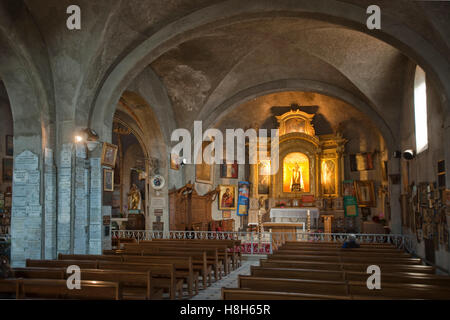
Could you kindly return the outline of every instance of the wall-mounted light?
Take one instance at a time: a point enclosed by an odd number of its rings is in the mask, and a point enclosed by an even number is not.
[[[415,155],[414,151],[412,149],[408,149],[403,152],[403,158],[407,160],[411,160],[414,159]]]
[[[92,129],[88,128],[86,128],[81,130],[77,133],[74,138],[76,143],[85,143],[87,148],[89,151],[93,151],[97,146],[100,143],[98,134]]]

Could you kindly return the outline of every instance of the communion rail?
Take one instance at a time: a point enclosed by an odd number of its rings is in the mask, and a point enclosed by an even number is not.
[[[345,233],[315,233],[299,232],[295,233],[255,232],[225,232],[203,231],[170,231],[166,232],[160,231],[142,231],[120,230],[112,230],[112,239],[135,239],[138,243],[143,240],[162,239],[208,239],[231,240],[241,240],[241,247],[235,248],[244,254],[270,254],[281,246],[286,241],[325,242],[331,242],[342,243],[348,239],[351,234]],[[362,243],[390,243],[410,253],[415,253],[415,238],[408,235],[390,234],[353,234],[356,238],[357,242]]]

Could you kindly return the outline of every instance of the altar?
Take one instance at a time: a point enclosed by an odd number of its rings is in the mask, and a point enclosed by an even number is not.
[[[296,208],[272,208],[270,211],[270,216],[272,223],[300,223],[307,224],[308,216],[309,215],[311,226],[314,229],[318,228],[318,221],[320,212],[318,208],[314,207],[300,207]]]

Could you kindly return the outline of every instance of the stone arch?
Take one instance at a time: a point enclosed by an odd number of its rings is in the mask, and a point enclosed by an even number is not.
[[[160,30],[139,45],[115,66],[106,78],[102,85],[98,90],[91,109],[90,119],[91,123],[98,123],[118,99],[124,87],[145,67],[169,48],[175,46],[184,40],[182,36],[207,25],[224,25],[246,19],[242,17],[258,18],[283,15],[290,16],[308,16],[323,19],[330,20],[366,33],[390,44],[414,60],[420,63],[428,73],[433,76],[447,97],[450,92],[450,76],[447,69],[443,68],[448,62],[436,49],[418,34],[406,26],[397,22],[388,15],[383,15],[383,29],[375,31],[369,31],[366,26],[367,15],[364,8],[349,4],[336,1],[332,3],[319,0],[313,2],[305,0],[292,1],[282,0],[275,2],[249,1],[244,2],[233,0],[212,5],[192,13],[185,17],[171,23]],[[447,104],[447,113],[450,106]]]
[[[242,91],[217,106],[210,112],[208,117],[205,121],[205,127],[211,127],[226,114],[243,103],[259,96],[282,91],[306,91],[318,93],[333,97],[341,100],[353,106],[366,115],[376,124],[385,140],[389,150],[394,150],[397,143],[396,139],[391,129],[384,120],[374,109],[369,103],[349,92],[338,87],[325,83],[316,81],[300,79],[284,79],[262,84]]]
[[[13,207],[11,219],[11,233],[12,237],[11,248],[11,254],[12,266],[24,266],[26,258],[33,258],[37,259],[52,256],[56,248],[56,232],[53,227],[56,223],[56,190],[53,181],[55,177],[53,157],[44,157],[44,148],[55,149],[56,142],[55,133],[55,112],[51,79],[43,76],[50,74],[49,61],[43,40],[27,9],[19,3],[13,4],[4,2],[0,6],[0,61],[0,77],[5,86],[11,108],[14,130],[14,160],[23,155],[33,159],[33,169],[17,168],[15,163],[14,169],[20,169],[28,171],[28,176],[34,175],[35,182],[24,186],[24,181],[19,182],[13,176]],[[17,189],[26,190],[27,201],[21,201],[23,195],[18,193]],[[24,217],[23,213],[34,208],[33,217]],[[51,205],[44,205],[44,199],[54,199]],[[7,12],[14,11],[14,22]],[[22,224],[25,228],[17,229],[13,226]],[[30,230],[34,231],[32,240],[28,236]],[[51,182],[53,188],[45,188]],[[45,220],[45,226],[41,223]]]

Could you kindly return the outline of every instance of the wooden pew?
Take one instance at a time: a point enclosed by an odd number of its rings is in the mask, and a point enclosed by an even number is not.
[[[282,268],[312,269],[319,270],[341,270],[362,272],[366,272],[367,268],[370,264],[364,263],[334,263],[324,262],[279,260],[263,259],[260,262],[261,267]],[[382,271],[390,273],[407,272],[434,274],[435,272],[434,267],[429,266],[417,265],[388,264],[378,264]]]
[[[14,278],[39,279],[65,279],[65,276],[66,272],[63,268],[59,269],[47,268],[15,268],[13,269],[12,269],[14,277]]]
[[[234,300],[238,301],[247,300],[350,300],[349,296],[338,296],[326,295],[308,294],[286,292],[264,291],[244,289],[236,288],[238,289],[226,288],[222,288],[222,300]]]
[[[280,278],[296,279],[315,280],[338,281],[344,280],[365,282],[370,275],[364,272],[352,272],[340,271],[322,270],[300,269],[278,268],[267,268],[256,266],[251,266],[251,275],[257,277]],[[440,285],[450,287],[450,277],[438,275],[414,273],[397,273],[395,274],[382,272],[381,279],[382,283],[386,282],[393,283],[404,283],[419,284]]]
[[[178,291],[178,297],[181,299],[183,295],[183,279],[176,278],[175,269],[174,264],[166,264],[132,263],[126,263],[111,261],[98,261],[98,269],[115,270],[133,271],[144,272],[151,271],[153,277],[154,287],[159,288],[163,288],[169,292],[170,299],[176,299],[176,294]]]
[[[153,282],[151,279],[151,272],[142,272],[124,271],[112,270],[90,269],[80,269],[81,273],[81,280],[105,281],[110,282],[118,282],[121,286],[121,296],[125,299],[162,299],[162,290],[158,290],[153,286]],[[66,279],[72,274],[67,274],[65,268],[44,268],[32,267],[30,268],[17,268],[13,269],[14,274],[14,278],[41,279]]]
[[[374,297],[389,299],[450,299],[450,289],[437,286],[421,284],[395,283],[384,282],[381,286],[381,290],[371,290],[367,288],[366,282],[344,281],[299,280],[299,279],[268,278],[247,276],[239,276],[239,288],[255,290],[291,292],[310,294],[347,295],[354,299],[370,299]]]
[[[67,286],[66,280],[52,279],[33,279],[15,278],[13,279],[4,279],[0,280],[0,288],[4,287],[6,283],[16,288],[15,295],[17,299],[27,299],[32,298],[43,299],[75,299],[79,300],[83,299],[96,300],[121,300],[121,294],[120,285],[115,282],[95,281],[81,280],[81,289],[70,290]]]
[[[69,260],[35,260],[27,259],[26,262],[26,267],[35,267],[62,268],[66,268],[72,265],[76,265],[82,269],[98,269],[98,265],[97,261],[93,261]]]
[[[161,243],[174,243],[178,244],[181,243],[190,245],[195,244],[199,244],[205,246],[205,245],[210,246],[217,246],[217,245],[221,246],[225,245],[227,249],[225,251],[231,255],[231,263],[233,270],[240,266],[242,261],[242,257],[241,253],[239,249],[241,244],[241,240],[229,240],[207,239],[194,239],[190,240],[182,239],[154,239],[150,241],[143,241],[142,243],[156,242]],[[225,270],[226,274],[228,274],[228,270]],[[224,254],[219,252],[222,256]]]
[[[344,296],[348,295],[347,283],[344,280],[338,281],[310,280],[296,279],[270,278],[239,275],[238,282],[238,288],[266,291],[289,292],[308,294],[316,294],[329,295]]]
[[[176,256],[177,257],[160,255],[150,256],[138,256],[124,255],[122,257],[124,262],[141,263],[161,263],[168,264],[170,263],[174,265],[176,277],[181,277],[185,278],[188,286],[188,292],[189,296],[193,296],[194,289],[197,295],[199,291],[199,271],[194,270],[194,266],[192,261],[192,257],[188,257]]]
[[[228,271],[229,260],[226,246],[207,245],[193,244],[174,243],[158,242],[148,242],[144,243],[126,245],[124,248],[125,253],[128,254],[132,253],[134,254],[138,253],[142,250],[156,250],[156,252],[167,251],[178,251],[192,252],[196,253],[205,251],[207,254],[207,259],[213,261],[213,268],[215,275],[216,280],[221,279],[222,266],[226,267],[224,269],[226,275]],[[219,249],[223,250],[220,256],[219,254]],[[221,256],[223,258],[218,258]]]
[[[112,270],[92,269],[81,269],[81,279],[85,280],[106,281],[119,283],[122,290],[122,297],[126,300],[130,299],[135,300],[158,300],[162,299],[162,289],[155,289],[153,281],[151,271],[144,272]]]
[[[350,262],[358,262],[375,264],[380,263],[403,264],[420,264],[422,259],[416,258],[390,257],[366,255],[358,256],[328,256],[310,255],[276,254],[274,255],[270,255],[266,258],[273,260],[288,260],[295,261],[293,260],[306,261],[333,262],[337,263]]]
[[[182,291],[183,279],[176,279],[175,274],[175,269],[173,264],[153,264],[131,263],[125,263],[114,261],[105,261],[73,260],[34,260],[26,259],[26,267],[66,268],[71,265],[76,265],[80,267],[80,269],[101,269],[114,270],[137,271],[144,272],[151,271],[154,278],[154,286],[157,288],[163,288],[167,290],[171,299],[175,299],[177,291],[181,299],[182,295]]]
[[[362,250],[355,248],[354,249],[350,248],[346,249],[339,248],[335,249],[325,249],[315,250],[293,249],[280,249],[272,254],[275,255],[283,254],[302,255],[312,255],[323,256],[321,255],[330,256],[358,256],[369,255],[373,256],[396,257],[402,257],[409,258],[413,257],[409,254],[401,251],[397,252],[388,252],[368,250]]]
[[[117,254],[132,255],[155,256],[153,255],[175,256],[192,257],[194,266],[194,269],[200,271],[202,276],[202,283],[204,288],[211,284],[212,280],[211,274],[213,269],[218,273],[218,266],[217,249],[203,249],[171,247],[162,246],[162,247],[153,245],[149,246],[139,247],[133,246],[131,248],[125,247],[126,250],[116,251]],[[219,277],[216,273],[216,279]]]
[[[141,256],[115,255],[98,255],[58,254],[58,260],[98,260],[107,261],[126,262],[149,263],[170,263],[174,264],[176,272],[176,277],[185,277],[188,285],[188,292],[189,296],[193,296],[194,285],[197,295],[198,293],[198,272],[194,271],[192,260],[190,257],[184,257],[150,256],[145,257]]]
[[[381,283],[381,290],[371,290],[367,288],[366,282],[362,282],[348,281],[349,293],[354,299],[371,299],[375,297],[380,297],[390,299],[421,299],[444,300],[450,300],[450,289],[445,287],[431,285],[421,284],[397,283]]]

